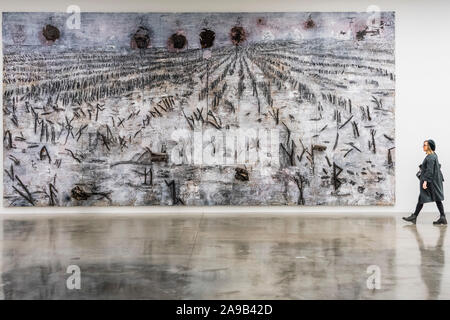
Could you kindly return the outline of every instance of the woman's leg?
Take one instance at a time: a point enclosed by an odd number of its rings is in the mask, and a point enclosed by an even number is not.
[[[445,216],[444,209],[442,202],[443,201],[436,201],[436,204],[439,210],[441,218],[443,216]]]
[[[438,220],[433,222],[433,224],[438,225],[447,225],[446,215],[445,217],[445,215],[443,206],[442,201],[436,201],[436,203],[440,213],[440,216]]]
[[[411,214],[411,215],[407,217],[403,217],[403,220],[410,222],[413,222],[411,223],[416,224],[416,220],[419,213],[423,207],[423,203],[421,203],[418,201],[417,203],[415,212]]]
[[[413,213],[416,217],[418,215],[423,207],[423,203],[419,203],[419,201],[416,206],[415,212]]]
[[[411,215],[407,217],[403,217],[403,220],[410,222],[413,222],[411,223],[416,224],[416,220],[419,213],[423,207],[423,203],[420,203],[420,201],[418,201],[416,207],[415,212],[411,214]]]

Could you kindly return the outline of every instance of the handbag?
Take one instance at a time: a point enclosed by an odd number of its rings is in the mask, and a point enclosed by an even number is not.
[[[422,164],[419,165],[419,170],[416,174],[417,178],[420,180],[422,172]]]

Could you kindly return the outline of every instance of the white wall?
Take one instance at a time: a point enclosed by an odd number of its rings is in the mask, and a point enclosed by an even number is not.
[[[396,11],[396,152],[396,205],[377,207],[372,206],[334,207],[329,206],[311,207],[306,206],[274,207],[116,207],[94,208],[0,208],[0,214],[11,213],[102,213],[215,212],[232,212],[236,213],[257,212],[320,212],[363,213],[384,212],[395,214],[413,211],[418,197],[419,183],[415,175],[418,164],[423,160],[422,141],[431,138],[435,140],[444,176],[448,179],[444,183],[445,198],[450,200],[450,58],[450,1],[444,0],[381,0],[377,1],[355,0],[317,0],[311,1],[277,0],[194,0],[157,0],[153,1],[139,0],[78,1],[72,0],[27,0],[0,0],[0,11],[65,11],[68,5],[79,5],[82,11],[129,12],[203,12],[214,11],[218,12],[323,11],[365,11],[370,5],[376,5],[383,11]],[[434,202],[425,205],[423,212],[437,212]],[[444,208],[450,213],[450,201],[444,201]],[[3,184],[0,184],[0,194],[3,194]]]

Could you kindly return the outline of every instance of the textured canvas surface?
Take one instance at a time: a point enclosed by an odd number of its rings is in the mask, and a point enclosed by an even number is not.
[[[3,68],[4,206],[213,205],[393,205],[395,201],[395,81],[394,41],[395,19],[393,12],[357,13],[81,13],[3,13]]]

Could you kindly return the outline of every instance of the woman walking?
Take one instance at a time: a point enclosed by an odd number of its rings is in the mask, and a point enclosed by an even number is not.
[[[442,202],[444,200],[443,185],[444,178],[440,169],[438,158],[435,152],[436,144],[432,139],[424,140],[423,150],[427,155],[421,165],[421,173],[419,177],[420,183],[420,192],[417,205],[416,206],[415,212],[408,217],[403,217],[404,220],[415,224],[418,215],[422,208],[424,203],[431,202],[435,202],[440,212],[440,216],[438,220],[433,222],[433,224],[438,225],[442,224],[446,225],[447,223]]]

